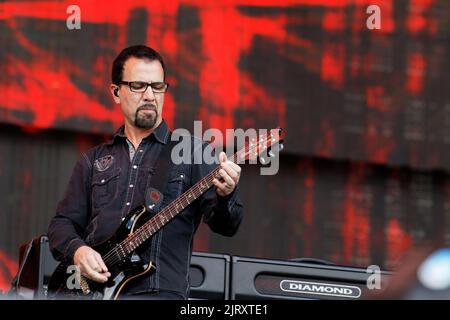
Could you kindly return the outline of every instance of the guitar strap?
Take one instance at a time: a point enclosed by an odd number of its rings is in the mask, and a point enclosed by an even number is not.
[[[156,162],[154,173],[151,178],[150,185],[145,191],[145,203],[146,209],[152,213],[156,213],[161,209],[161,205],[163,201],[163,193],[166,187],[171,170],[173,167],[173,162],[171,159],[171,152],[173,148],[179,141],[171,141],[171,133],[169,133],[168,142],[163,146],[158,158]]]

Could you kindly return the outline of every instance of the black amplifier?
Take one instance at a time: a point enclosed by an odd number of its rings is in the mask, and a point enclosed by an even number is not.
[[[231,260],[229,255],[221,254],[197,252],[193,252],[190,267],[190,292],[189,299],[225,300],[229,299],[230,269],[230,264]]]
[[[251,299],[363,299],[366,290],[379,290],[383,289],[389,273],[380,270],[374,266],[366,269],[333,265],[320,260],[306,259],[302,262],[283,260],[274,260],[232,256],[231,265],[232,280],[231,285],[230,300]]]

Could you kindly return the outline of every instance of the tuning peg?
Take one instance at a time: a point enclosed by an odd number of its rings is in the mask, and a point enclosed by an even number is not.
[[[280,152],[284,148],[283,144],[279,143],[280,144],[277,144],[271,147],[269,151],[268,150],[268,155],[273,158],[274,156],[275,158],[276,154]]]

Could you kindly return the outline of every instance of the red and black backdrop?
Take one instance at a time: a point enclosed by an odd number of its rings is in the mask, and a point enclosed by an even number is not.
[[[17,269],[18,246],[35,235],[43,234],[66,185],[74,163],[81,152],[106,139],[122,122],[120,108],[112,102],[108,88],[112,61],[119,51],[128,45],[144,43],[160,51],[165,59],[170,87],[164,106],[164,116],[170,127],[192,129],[194,120],[203,120],[203,128],[268,128],[279,126],[285,128],[286,140],[279,173],[274,176],[260,176],[256,166],[244,166],[241,191],[245,206],[245,218],[240,232],[233,238],[222,238],[201,227],[195,242],[195,250],[271,258],[315,257],[341,264],[360,266],[377,264],[384,268],[393,268],[404,253],[418,245],[450,236],[450,67],[450,3],[445,0],[237,0],[205,1],[201,0],[141,1],[7,1],[0,2],[0,287],[6,291]],[[381,30],[368,30],[366,7],[375,3],[381,8]],[[81,11],[81,30],[66,28],[67,6],[77,4]]]

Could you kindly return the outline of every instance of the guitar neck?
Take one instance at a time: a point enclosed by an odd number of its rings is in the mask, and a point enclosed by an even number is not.
[[[194,185],[186,191],[179,197],[173,201],[133,233],[121,243],[122,249],[127,254],[131,253],[139,246],[158,231],[188,206],[213,186],[213,180],[220,177],[219,172],[221,167],[218,166]],[[235,153],[230,160],[235,163],[239,153]]]

